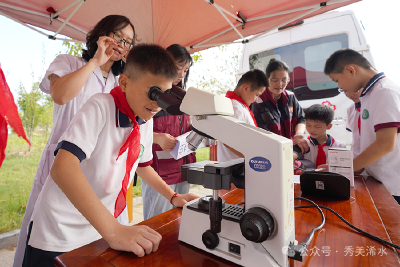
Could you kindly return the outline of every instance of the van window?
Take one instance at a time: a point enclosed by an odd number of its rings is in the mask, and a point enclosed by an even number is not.
[[[333,82],[329,77],[325,75],[323,71],[326,60],[331,54],[339,49],[348,47],[348,35],[344,33],[335,35],[319,38],[293,44],[292,46],[293,52],[293,63],[294,67],[293,71],[294,83],[294,92],[298,100],[302,100],[326,98],[332,97],[338,95],[337,83]]]
[[[342,48],[348,48],[348,36],[345,32],[341,34],[334,35],[308,40],[303,42],[295,43],[291,45],[280,47],[254,54],[249,57],[249,63],[250,69],[258,69],[264,72],[271,58],[283,61],[288,64],[292,71],[289,75],[291,80],[286,89],[294,92],[298,100],[303,100],[327,98],[335,96],[339,94],[337,84],[324,74],[324,66],[327,58],[334,52]]]
[[[291,70],[292,68],[292,56],[291,45],[280,47],[277,48],[261,52],[261,53],[251,55],[249,58],[249,62],[250,70],[257,69],[261,70],[265,73],[266,72],[266,68],[269,62],[273,57],[277,60],[283,61],[288,64]],[[294,77],[290,76],[290,82],[287,86],[286,89],[291,90],[293,90],[293,78]]]

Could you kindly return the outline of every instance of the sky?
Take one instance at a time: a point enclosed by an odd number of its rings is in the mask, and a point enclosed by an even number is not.
[[[40,34],[5,17],[0,15],[0,27],[2,36],[0,44],[0,63],[5,75],[10,88],[16,98],[16,92],[21,82],[29,91],[33,82],[38,81],[44,74],[49,65],[53,60],[55,55],[66,50],[62,45],[62,41],[49,40],[46,36]],[[397,18],[400,7],[400,0],[363,0],[363,1],[338,9],[341,10],[353,10],[358,20],[360,20],[365,29],[364,33],[368,44],[370,45],[376,68],[380,71],[384,71],[389,78],[400,84],[400,76],[398,72],[400,69],[400,55],[398,47],[400,43],[400,38]],[[215,64],[212,51],[203,52],[203,60],[200,64],[196,64],[191,69],[191,79],[196,78],[203,73],[205,68],[212,68]],[[32,79],[32,72],[34,76]]]

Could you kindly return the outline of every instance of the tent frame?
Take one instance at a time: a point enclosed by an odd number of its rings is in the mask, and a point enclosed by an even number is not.
[[[217,4],[216,4],[214,0],[203,0],[207,3],[213,5],[230,26],[230,27],[206,39],[186,48],[190,51],[191,49],[210,47],[236,43],[246,43],[254,41],[266,34],[278,28],[293,22],[300,18],[308,15],[319,9],[327,6],[349,1],[351,0],[334,0],[300,8],[289,10],[247,19],[241,14],[235,15],[231,13]],[[87,35],[86,31],[69,22],[69,21],[86,0],[76,0],[68,5],[60,11],[50,15],[50,26],[53,20],[58,19],[62,24],[54,35],[49,35],[30,25],[22,22],[7,15],[0,11],[0,14],[44,35],[53,40],[60,40],[79,43],[86,43],[82,41],[71,39],[60,38],[56,37],[66,25],[70,26],[75,29]],[[247,22],[249,22],[276,16],[278,16],[292,13],[301,11],[306,11],[291,19],[280,24],[269,30],[250,37],[246,38],[238,31],[237,27],[241,26],[244,27]],[[229,31],[233,30],[239,35],[239,40],[232,42],[205,44],[203,44]],[[8,8],[44,17],[47,17],[48,15],[18,7],[12,6],[4,3],[0,3],[0,6],[8,7]],[[75,5],[76,5],[76,7],[66,20],[60,18],[59,15]],[[228,19],[227,15],[234,18],[240,22],[235,25]]]
[[[51,17],[49,22],[51,26],[53,20],[56,19],[63,23],[58,30],[54,35],[49,35],[43,31],[37,28],[12,17],[0,11],[0,15],[2,15],[14,21],[35,31],[43,35],[48,37],[49,39],[56,40],[66,41],[80,43],[85,43],[84,41],[74,40],[75,39],[59,38],[55,36],[64,28],[66,24],[67,25],[85,34],[88,32],[69,22],[69,21],[74,13],[78,10],[85,0],[77,0],[59,12],[49,15],[34,11],[18,7],[3,3],[0,3],[0,6],[6,7],[18,11],[22,11],[29,14],[36,15],[42,17],[47,17],[45,18]],[[68,18],[65,20],[59,17],[60,14],[71,7],[76,4],[78,5]]]

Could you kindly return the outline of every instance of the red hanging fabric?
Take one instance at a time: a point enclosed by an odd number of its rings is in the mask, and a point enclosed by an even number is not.
[[[2,70],[0,66],[0,168],[5,157],[5,151],[7,142],[8,134],[7,123],[11,126],[16,134],[24,139],[31,145],[30,141],[27,138],[23,127],[22,122],[18,114],[18,109],[16,105],[12,94],[9,88]]]
[[[122,212],[126,206],[126,194],[130,176],[131,169],[138,158],[140,153],[140,127],[137,122],[134,113],[127,102],[125,94],[119,86],[113,89],[110,93],[113,97],[116,105],[119,110],[130,118],[134,124],[133,128],[129,135],[127,139],[120,149],[118,156],[116,160],[118,160],[119,156],[125,152],[128,148],[128,152],[126,166],[126,170],[124,178],[122,182],[122,187],[120,192],[116,200],[115,206],[114,217],[117,218]]]

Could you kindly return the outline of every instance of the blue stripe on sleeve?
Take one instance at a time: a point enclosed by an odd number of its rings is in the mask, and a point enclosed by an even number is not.
[[[56,156],[58,152],[59,149],[63,149],[73,154],[78,158],[80,162],[86,158],[86,154],[83,152],[81,148],[80,148],[76,145],[70,142],[66,141],[61,141],[57,146],[54,152],[54,156]]]

